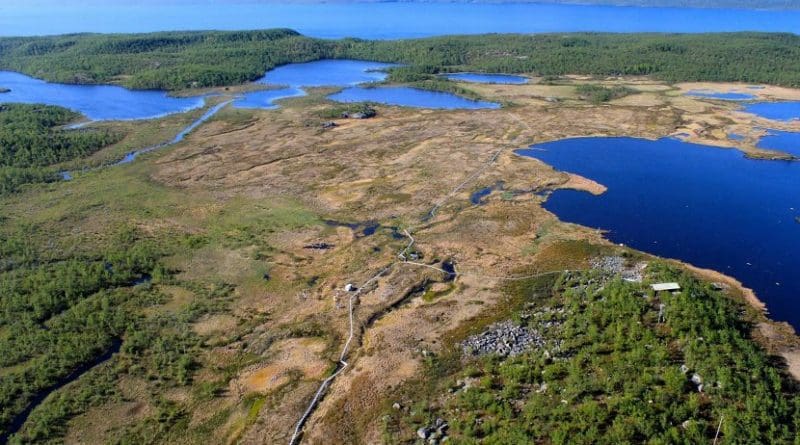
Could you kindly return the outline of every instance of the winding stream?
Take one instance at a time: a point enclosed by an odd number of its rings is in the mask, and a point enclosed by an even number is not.
[[[19,432],[34,409],[38,406],[52,393],[75,381],[88,371],[112,358],[115,354],[119,352],[122,344],[122,340],[118,338],[114,338],[110,347],[105,353],[88,362],[81,365],[54,384],[47,388],[42,389],[29,403],[25,410],[14,416],[6,432],[0,432],[0,444],[5,444],[11,436]]]

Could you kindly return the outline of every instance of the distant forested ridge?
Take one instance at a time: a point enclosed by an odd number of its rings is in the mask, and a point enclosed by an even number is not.
[[[733,81],[771,84],[800,87],[800,36],[786,33],[637,34],[568,33],[524,35],[504,34],[449,36],[410,40],[378,41],[355,39],[327,40],[305,37],[292,30],[273,30],[222,32],[168,32],[120,35],[80,34],[42,37],[0,38],[0,69],[19,71],[51,81],[71,83],[118,83],[131,88],[177,90],[195,87],[234,85],[257,79],[267,70],[282,64],[330,58],[353,58],[402,63],[407,66],[394,69],[389,80],[407,82],[432,81],[436,73],[469,70],[508,73],[530,73],[542,75],[582,74],[603,76],[626,75],[649,75],[667,81]]]

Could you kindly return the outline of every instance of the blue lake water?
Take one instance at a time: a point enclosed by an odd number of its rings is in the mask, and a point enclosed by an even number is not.
[[[350,86],[368,82],[381,81],[387,77],[385,70],[398,65],[394,64],[368,61],[340,59],[334,60],[329,59],[303,63],[294,63],[281,66],[269,71],[256,82],[273,85],[282,85],[296,87],[343,86]]]
[[[754,95],[745,93],[729,92],[716,92],[701,90],[693,90],[686,93],[687,95],[691,96],[714,99],[729,100],[751,100],[756,99]]]
[[[800,119],[800,102],[796,101],[789,101],[785,102],[764,102],[749,104],[744,107],[744,111],[769,119],[773,120],[788,121],[796,119]]]
[[[377,62],[341,59],[343,60],[323,60],[305,63],[288,64],[269,71],[256,82],[276,86],[289,86],[286,88],[246,93],[234,102],[235,107],[250,108],[276,108],[275,101],[284,98],[301,96],[305,94],[303,88],[324,86],[347,87],[342,91],[329,96],[330,99],[341,102],[356,102],[367,101],[391,105],[414,107],[444,109],[463,109],[498,108],[499,104],[471,100],[449,93],[427,91],[405,87],[391,87],[363,88],[362,84],[384,80],[387,74],[384,70],[397,65]]]
[[[600,196],[572,190],[557,190],[546,200],[545,207],[566,221],[607,230],[609,239],[656,255],[684,260],[700,267],[711,268],[735,277],[754,290],[760,299],[766,303],[773,318],[789,322],[796,328],[800,328],[800,280],[796,279],[800,266],[800,224],[794,219],[800,216],[800,162],[789,162],[748,160],[738,151],[691,144],[668,138],[653,141],[629,138],[577,138],[536,145],[537,150],[523,149],[518,154],[539,159],[560,170],[576,173],[606,185],[609,191]]]
[[[294,97],[300,97],[306,95],[305,91],[299,88],[292,87],[277,89],[249,92],[233,102],[234,106],[238,108],[249,108],[272,109],[279,107],[275,102],[278,100]]]
[[[800,158],[800,133],[774,130],[769,130],[769,135],[762,137],[758,144],[758,147],[770,149],[779,150],[793,155]]]
[[[528,3],[398,2],[347,3],[273,2],[201,0],[173,0],[126,2],[99,0],[82,0],[79,7],[62,0],[4,0],[0,6],[0,35],[36,35],[81,32],[140,32],[185,29],[211,29],[230,30],[289,27],[307,35],[326,38],[352,37],[386,39],[452,34],[505,32],[522,33],[582,31],[620,32],[682,32],[771,31],[800,33],[800,11],[765,11],[733,9],[657,8],[542,4]]]
[[[452,80],[476,83],[512,84],[524,84],[528,82],[528,78],[521,76],[501,74],[464,73],[445,74],[444,76]]]
[[[245,93],[233,103],[235,107],[272,109],[276,107],[275,100],[306,95],[302,88],[323,86],[354,87],[336,96],[342,101],[368,100],[393,105],[436,108],[493,108],[499,105],[486,102],[476,102],[447,93],[435,93],[409,88],[382,88],[377,91],[371,91],[353,86],[365,83],[384,80],[387,75],[383,70],[396,65],[378,62],[351,60],[322,60],[308,63],[288,64],[269,71],[256,82],[284,88],[256,91]],[[187,111],[201,107],[204,103],[204,97],[178,98],[170,97],[165,92],[153,91],[131,90],[116,86],[91,86],[50,83],[14,72],[0,71],[0,86],[10,88],[11,92],[0,94],[0,102],[21,103],[42,103],[61,106],[80,112],[91,120],[122,120],[152,118]]]
[[[746,138],[743,135],[734,133],[730,133],[729,135],[728,133],[728,138],[735,141],[742,141]]]
[[[14,72],[0,71],[0,86],[10,88],[11,92],[0,94],[0,102],[17,103],[41,103],[65,107],[79,112],[92,120],[121,120],[151,118],[182,112],[201,107],[204,102],[203,97],[181,98],[169,97],[166,93],[157,91],[133,91],[121,87],[104,85],[100,86],[73,85],[50,83]]]
[[[332,100],[342,102],[371,102],[408,107],[440,109],[488,109],[499,108],[499,104],[485,101],[475,101],[447,93],[430,91],[407,87],[378,87],[372,88],[350,87],[328,97]]]

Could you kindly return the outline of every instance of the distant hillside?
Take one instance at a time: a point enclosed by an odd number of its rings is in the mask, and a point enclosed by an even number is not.
[[[257,79],[267,70],[283,64],[331,58],[349,58],[401,63],[407,66],[391,70],[389,81],[423,84],[418,86],[439,89],[446,88],[437,74],[441,72],[470,71],[509,73],[533,73],[544,76],[570,74],[581,74],[602,76],[645,75],[668,81],[733,81],[800,87],[800,36],[791,34],[746,33],[692,34],[622,34],[568,33],[528,35],[506,34],[455,36],[393,41],[375,41],[356,39],[328,40],[309,38],[289,29],[255,31],[168,32],[144,34],[80,34],[46,37],[0,38],[0,69],[22,72],[51,81],[96,84],[119,82],[130,88],[171,90],[239,84]]]

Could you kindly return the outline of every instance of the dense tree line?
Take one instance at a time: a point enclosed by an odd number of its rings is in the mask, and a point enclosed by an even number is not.
[[[120,141],[121,135],[110,131],[85,129],[65,130],[62,126],[79,118],[79,114],[60,107],[40,105],[16,104],[0,104],[0,195],[16,192],[23,184],[57,181],[60,177],[57,171],[45,167],[88,155],[108,145]]]
[[[605,87],[601,85],[591,84],[582,84],[577,87],[577,91],[581,97],[595,104],[606,102],[632,94],[634,91],[631,89],[623,86]]]
[[[441,72],[470,70],[507,73],[532,73],[542,75],[582,74],[604,76],[629,75],[649,75],[669,81],[735,81],[800,86],[800,36],[792,34],[761,33],[667,34],[618,34],[582,33],[520,35],[508,34],[438,37],[412,40],[378,41],[355,39],[327,40],[304,37],[291,30],[225,32],[171,32],[125,35],[74,35],[0,39],[0,68],[23,72],[53,81],[73,83],[107,83],[121,79],[122,84],[132,88],[173,90],[194,87],[230,85],[255,80],[277,65],[328,58],[353,58],[402,63],[407,66],[393,69],[391,80],[410,82],[429,81]]]

